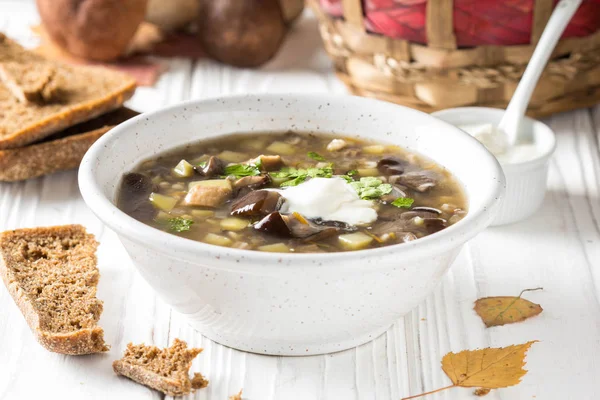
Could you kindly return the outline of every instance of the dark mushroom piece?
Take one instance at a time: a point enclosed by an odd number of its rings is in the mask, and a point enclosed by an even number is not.
[[[348,224],[344,222],[338,221],[325,221],[319,218],[311,221],[317,225],[328,227],[332,227],[337,229],[341,231],[349,232],[353,232],[357,230],[358,228],[354,226]]]
[[[283,215],[276,211],[267,215],[253,226],[256,230],[269,234],[284,238],[288,238],[292,237],[291,231],[285,220],[283,219]]]
[[[435,187],[437,183],[437,179],[434,177],[434,173],[430,171],[413,171],[400,175],[398,179],[399,183],[419,192],[425,192],[433,187]]]
[[[258,217],[262,217],[280,209],[284,199],[278,192],[270,190],[257,190],[249,193],[234,202],[231,207],[231,216]]]
[[[401,189],[397,186],[396,185],[392,185],[392,192],[389,193],[380,197],[380,200],[386,202],[390,203],[399,198],[403,198],[407,197],[407,194]]]
[[[416,206],[418,207],[413,207],[411,210],[416,212],[421,211],[429,212],[438,214],[439,215],[443,214],[442,213],[442,211],[432,207],[420,206]]]
[[[270,183],[271,179],[268,175],[258,175],[256,176],[249,176],[243,177],[239,179],[234,182],[234,188],[238,189],[240,188],[247,187],[251,189],[256,189],[265,186]]]
[[[224,174],[225,170],[225,163],[221,160],[215,156],[211,156],[204,166],[199,166],[195,167],[196,171],[202,175],[208,178],[216,176],[220,176]]]
[[[446,228],[447,226],[447,222],[445,219],[441,218],[423,218],[423,223],[429,234],[435,233]]]
[[[157,211],[148,200],[150,195],[156,188],[148,176],[138,173],[128,173],[123,178],[121,185],[121,199],[128,199],[128,201],[121,201],[120,208],[126,213],[139,220],[145,220],[152,219],[156,216]]]
[[[405,167],[407,162],[397,157],[388,156],[390,157],[385,157],[379,160],[377,164],[377,167],[380,172],[387,175],[399,175],[404,173]]]
[[[437,218],[439,214],[436,212],[425,210],[416,210],[412,209],[414,210],[407,211],[403,213],[400,215],[400,219],[406,221],[411,220],[416,217],[419,217],[424,219],[431,218]]]
[[[269,214],[254,225],[254,229],[283,238],[295,238],[315,240],[319,240],[333,235],[339,232],[339,228],[318,225],[306,220],[300,220],[293,216],[289,215],[284,215],[276,211]]]

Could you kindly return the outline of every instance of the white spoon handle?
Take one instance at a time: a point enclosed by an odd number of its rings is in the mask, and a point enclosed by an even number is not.
[[[508,143],[511,147],[517,142],[520,123],[522,120],[534,89],[544,68],[556,45],[559,39],[572,17],[582,2],[582,0],[561,0],[557,5],[550,18],[535,49],[531,58],[502,119],[499,124],[498,128],[506,134],[508,139]]]

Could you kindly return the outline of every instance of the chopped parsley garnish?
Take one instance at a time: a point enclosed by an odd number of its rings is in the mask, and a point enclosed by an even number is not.
[[[198,166],[202,168],[206,167],[207,163],[207,161],[203,161],[199,163],[198,162]]]
[[[174,218],[170,218],[168,221],[170,230],[177,232],[181,233],[179,232],[189,231],[194,221],[190,219],[181,217],[178,217]]]
[[[318,161],[325,161],[325,158],[317,153],[312,151],[307,153],[307,156],[312,159]]]
[[[332,164],[328,166],[323,168],[315,168],[299,169],[291,167],[285,167],[278,171],[270,173],[271,176],[277,178],[287,178],[288,180],[280,184],[281,187],[292,186],[296,186],[304,182],[308,178],[322,177],[327,178],[331,178],[333,174]]]
[[[414,199],[406,197],[407,198],[400,197],[393,201],[391,204],[399,208],[410,208],[414,202]]]
[[[250,176],[256,176],[261,174],[260,165],[250,164],[234,164],[226,167],[224,174],[227,176],[243,177]]]
[[[383,182],[379,179],[374,177],[364,177],[357,181],[350,182],[350,185],[355,189],[359,196],[363,199],[374,199],[390,193],[392,192],[392,185]]]
[[[353,176],[359,173],[358,172],[356,169],[354,169],[349,171],[345,174],[349,176]]]

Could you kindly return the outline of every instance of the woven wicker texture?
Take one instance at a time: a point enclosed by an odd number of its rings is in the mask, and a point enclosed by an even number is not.
[[[319,19],[321,35],[339,76],[354,94],[378,98],[406,105],[429,112],[450,107],[473,105],[505,107],[512,95],[557,0],[319,0],[308,0]],[[585,0],[567,28],[533,95],[528,113],[534,116],[541,116],[570,109],[588,106],[600,102],[600,0]]]

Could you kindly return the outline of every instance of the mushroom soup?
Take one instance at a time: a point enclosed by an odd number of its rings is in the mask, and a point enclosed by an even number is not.
[[[393,145],[331,135],[287,132],[279,134],[233,135],[202,141],[164,154],[144,162],[123,177],[118,198],[118,208],[138,220],[161,230],[209,244],[259,251],[308,253],[347,251],[381,247],[415,240],[442,230],[459,221],[467,212],[467,202],[461,186],[447,170],[426,158]]]

